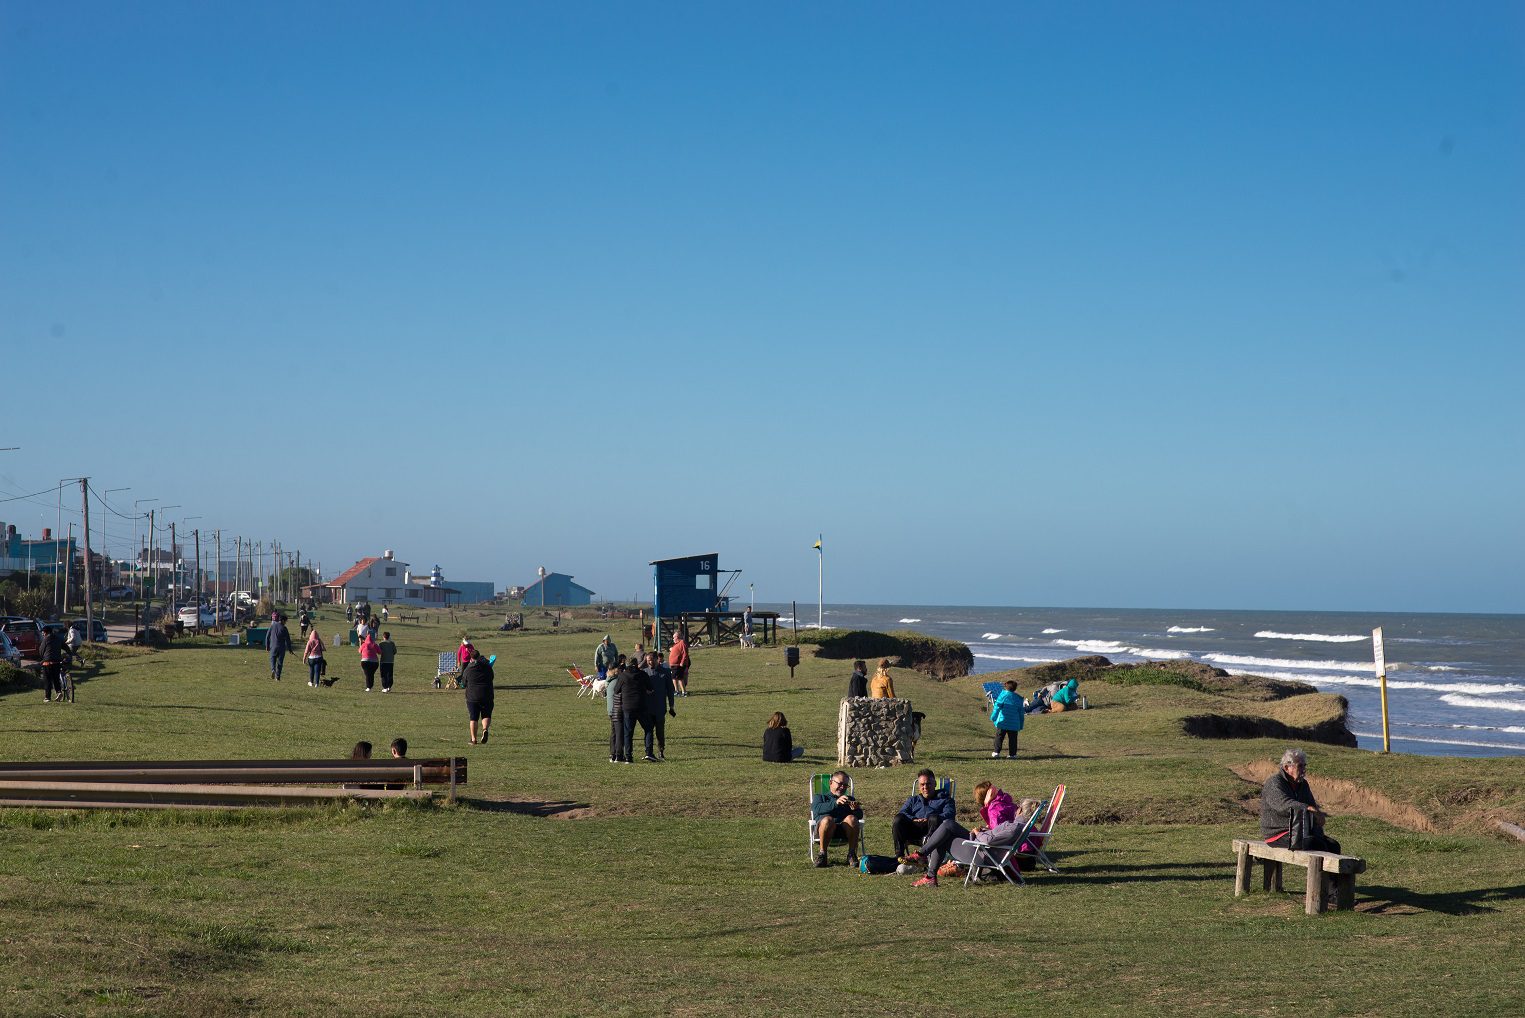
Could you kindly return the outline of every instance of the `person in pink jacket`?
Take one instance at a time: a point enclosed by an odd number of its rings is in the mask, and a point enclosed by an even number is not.
[[[380,647],[373,634],[368,630],[362,640],[359,647],[359,654],[361,665],[365,680],[365,692],[372,692],[375,676],[380,664]]]
[[[913,863],[924,862],[927,866],[927,873],[915,882],[914,887],[938,887],[937,870],[949,853],[950,847],[965,839],[979,838],[982,830],[987,833],[1013,821],[1016,816],[1016,807],[1010,795],[994,787],[991,782],[982,781],[974,788],[974,800],[980,819],[973,832],[958,824],[956,820],[944,820],[924,841],[920,852],[906,858]]]

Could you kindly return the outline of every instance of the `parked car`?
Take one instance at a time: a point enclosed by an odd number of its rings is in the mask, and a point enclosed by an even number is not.
[[[178,620],[186,628],[213,628],[216,624],[216,618],[210,610],[204,607],[187,606],[180,609],[178,613]]]
[[[3,628],[10,641],[22,655],[34,658],[38,658],[43,632],[42,624],[33,619],[13,619],[5,623]]]
[[[93,636],[88,636],[87,619],[72,619],[65,624],[70,627],[77,626],[86,639],[95,642],[108,642],[108,638],[104,624],[101,619],[93,619]]]
[[[0,660],[13,665],[19,665],[21,661],[21,654],[1,628],[0,631]]]
[[[118,585],[106,588],[103,592],[103,596],[108,599],[115,600],[127,600],[132,599],[136,596],[136,592],[135,588],[125,585]]]

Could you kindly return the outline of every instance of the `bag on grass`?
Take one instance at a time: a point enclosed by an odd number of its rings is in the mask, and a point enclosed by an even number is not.
[[[897,860],[892,857],[865,854],[859,858],[860,873],[866,875],[881,875],[895,872],[897,865]]]
[[[939,868],[937,874],[938,878],[960,878],[966,875],[966,868],[957,863],[950,860],[943,863]]]

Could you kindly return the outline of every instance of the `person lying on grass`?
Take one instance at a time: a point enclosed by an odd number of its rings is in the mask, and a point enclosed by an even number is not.
[[[815,866],[822,867],[829,865],[828,848],[839,829],[848,843],[847,865],[851,867],[858,865],[857,853],[863,809],[849,791],[849,778],[845,771],[838,770],[830,776],[827,792],[814,795],[812,801],[812,822],[816,824],[820,847]]]

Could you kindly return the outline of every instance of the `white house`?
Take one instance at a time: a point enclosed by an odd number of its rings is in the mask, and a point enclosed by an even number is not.
[[[396,560],[392,551],[387,549],[382,556],[363,559],[331,581],[324,585],[334,603],[357,603],[417,605],[444,605],[455,591],[450,588],[431,584],[427,578],[420,579],[413,577],[408,563]]]

